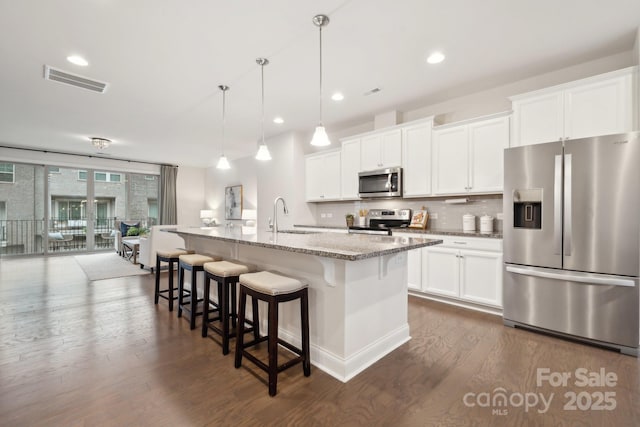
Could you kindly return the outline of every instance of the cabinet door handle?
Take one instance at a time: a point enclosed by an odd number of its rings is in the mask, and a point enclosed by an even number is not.
[[[453,243],[456,244],[465,245],[468,243],[466,242],[454,241]]]

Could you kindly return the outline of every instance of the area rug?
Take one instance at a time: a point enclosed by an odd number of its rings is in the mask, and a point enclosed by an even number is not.
[[[149,274],[149,270],[141,269],[139,265],[135,265],[115,253],[107,253],[83,255],[74,256],[75,260],[80,266],[84,272],[91,281],[130,276]]]

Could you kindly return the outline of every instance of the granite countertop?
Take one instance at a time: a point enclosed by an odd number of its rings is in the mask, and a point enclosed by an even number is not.
[[[427,229],[426,230],[403,227],[392,228],[392,233],[413,233],[427,235],[447,235],[465,237],[474,237],[487,238],[502,239],[503,235],[502,232],[485,233],[475,232],[465,232],[461,230],[449,230]],[[342,229],[346,230],[347,226],[329,225],[305,225],[297,224],[293,227],[300,227],[324,229]]]
[[[350,261],[354,261],[401,252],[442,243],[442,240],[422,238],[352,234],[300,232],[295,230],[280,232],[276,234],[269,231],[259,231],[253,234],[244,234],[240,227],[215,229],[194,227],[182,227],[170,231],[181,235],[204,238],[275,249]]]
[[[403,228],[392,228],[392,233],[398,233],[396,232],[407,233],[414,233],[424,235],[445,235],[465,237],[472,237],[487,238],[502,239],[503,237],[501,232],[486,233],[474,232],[467,232],[459,230],[449,230],[427,229],[426,230],[420,229],[401,227]]]

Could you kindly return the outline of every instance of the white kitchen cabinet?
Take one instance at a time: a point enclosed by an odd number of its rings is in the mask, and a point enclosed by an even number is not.
[[[396,128],[388,131],[375,132],[362,137],[361,140],[361,158],[360,165],[362,171],[366,171],[391,167],[397,167],[401,165],[402,159],[402,133],[400,128]]]
[[[502,114],[500,116],[450,125],[433,130],[433,193],[437,195],[452,194],[483,193],[501,192],[503,188],[503,150],[509,146],[509,117]]]
[[[340,200],[341,176],[341,153],[339,149],[334,151],[322,152],[309,155],[305,158],[305,188],[306,202],[319,201]]]
[[[502,253],[484,251],[466,250],[460,250],[460,258],[458,258],[460,265],[460,281],[459,286],[460,298],[477,303],[501,307],[502,305],[502,286],[503,258]]]
[[[412,293],[428,295],[435,298],[444,297],[441,301],[449,302],[456,301],[461,304],[470,303],[469,307],[474,308],[481,305],[494,310],[502,307],[503,259],[501,239],[467,237],[411,233],[393,233],[397,237],[418,237],[442,240],[442,244],[409,251],[408,262],[408,286]]]
[[[432,191],[431,178],[432,167],[431,164],[431,138],[433,123],[432,119],[427,121],[407,126],[402,128],[402,152],[403,182],[403,197],[411,197],[430,196]]]
[[[468,125],[469,148],[468,162],[469,160],[468,184],[470,193],[478,193],[501,192],[503,188],[503,159],[504,149],[509,147],[509,117],[500,117],[493,119],[480,121]]]
[[[637,128],[634,110],[633,82],[637,71],[637,67],[628,68],[544,89],[511,97],[514,114],[511,146],[519,146],[586,137],[627,132]]]
[[[408,251],[408,289],[418,290],[418,291],[422,289],[422,249],[417,249]]]
[[[459,291],[460,272],[459,259],[459,250],[455,249],[439,247],[435,246],[430,248],[428,247],[423,250],[423,290],[427,292],[433,293],[450,297],[459,297]]]
[[[358,199],[358,187],[359,183],[358,174],[361,170],[360,163],[360,149],[361,143],[360,138],[355,138],[342,141],[341,156],[341,198],[344,200],[354,200]]]

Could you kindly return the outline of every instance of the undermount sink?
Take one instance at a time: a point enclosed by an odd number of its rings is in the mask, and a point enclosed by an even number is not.
[[[278,233],[297,234],[314,234],[321,233],[318,231],[296,230],[294,229],[288,229],[286,230],[279,230]]]

